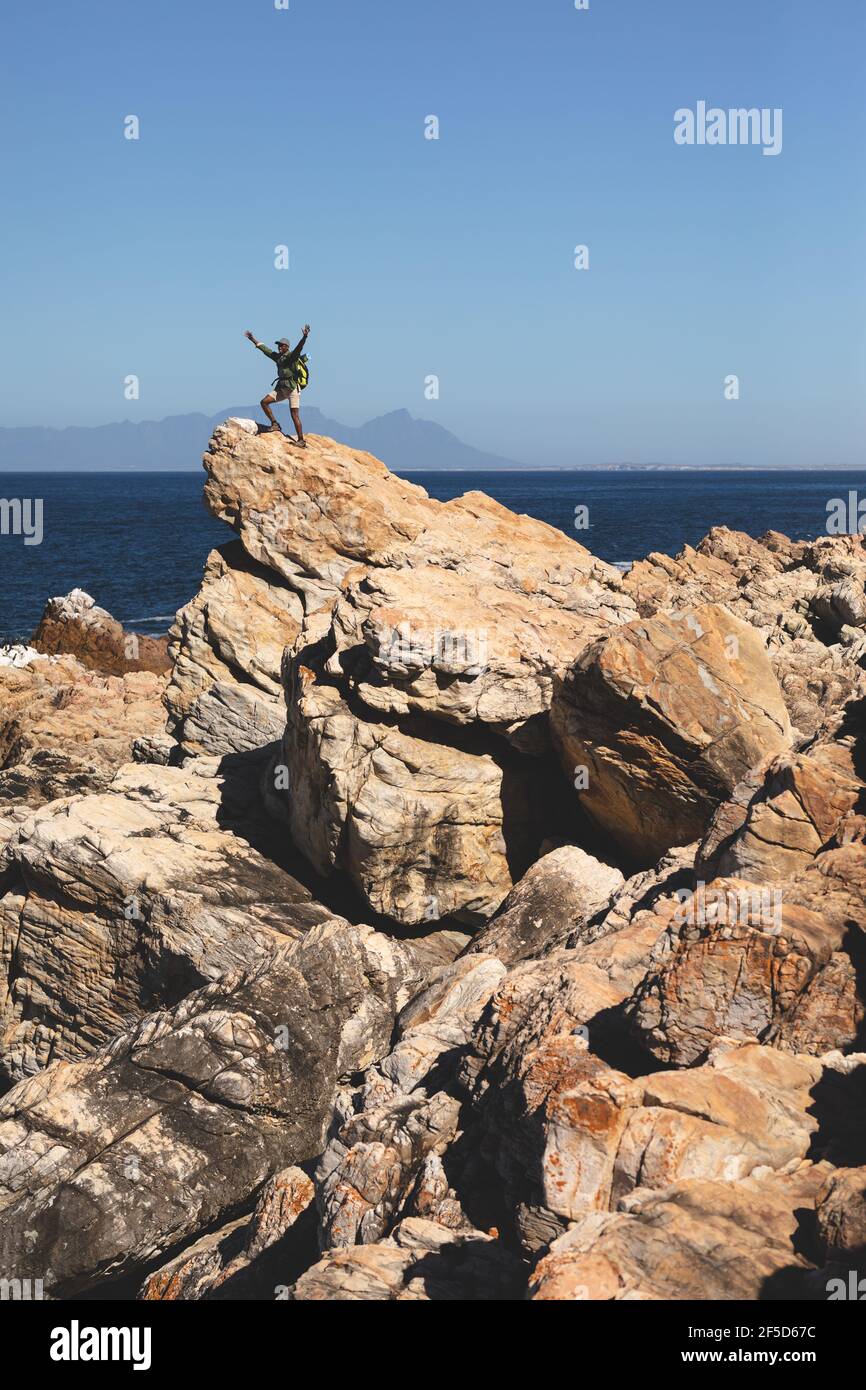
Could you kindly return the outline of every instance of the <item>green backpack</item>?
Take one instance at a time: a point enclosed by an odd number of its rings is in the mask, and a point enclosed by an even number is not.
[[[296,377],[298,389],[302,391],[307,388],[309,381],[309,360],[306,354],[299,356],[296,365]]]

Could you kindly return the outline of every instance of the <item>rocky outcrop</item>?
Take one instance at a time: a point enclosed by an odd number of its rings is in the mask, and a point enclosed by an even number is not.
[[[186,994],[232,968],[251,965],[280,940],[295,937],[330,916],[298,882],[221,822],[231,821],[233,778],[205,765],[184,769],[130,764],[121,769],[104,791],[55,801],[31,814],[6,847],[11,889],[0,901],[0,947],[8,968],[0,986],[0,1031],[4,1057],[1,1074],[14,1081],[57,1058],[78,1058],[112,1037],[128,1021],[156,1007],[174,1004]]]
[[[381,1301],[821,1298],[862,1260],[866,1134],[866,831],[864,553],[860,537],[794,543],[775,533],[756,540],[720,528],[675,560],[653,555],[625,579],[563,534],[473,493],[442,505],[368,456],[316,437],[303,452],[241,420],[217,429],[205,461],[207,504],[238,536],[209,557],[202,585],[171,630],[171,674],[87,670],[77,658],[19,650],[0,658],[0,1090],[0,1271],[42,1280],[49,1299]],[[108,616],[77,599],[46,623],[46,642],[78,642],[92,662],[112,659]]]
[[[518,517],[483,493],[470,493],[444,504],[431,500],[421,488],[394,475],[378,459],[313,435],[301,456],[276,435],[257,437],[253,421],[231,420],[216,430],[204,461],[207,474],[204,496],[211,512],[237,530],[246,553],[302,595],[306,613],[330,606],[349,580],[393,567],[472,574],[514,594],[535,593],[540,606],[584,614],[590,619],[634,612],[633,603],[624,597],[619,573],[555,528],[525,516]]]
[[[479,492],[441,505],[370,457],[314,436],[301,456],[277,436],[256,436],[251,422],[234,420],[216,431],[206,458],[206,499],[213,514],[235,527],[241,542],[212,555],[199,596],[180,614],[172,635],[174,672],[167,696],[171,727],[187,752],[211,754],[262,747],[285,731],[281,776],[274,776],[273,799],[296,844],[320,873],[348,876],[371,913],[413,926],[445,915],[476,923],[492,915],[545,839],[547,810],[568,792],[549,755],[547,720],[554,680],[589,640],[635,614],[618,572],[552,527],[510,513]],[[284,668],[287,721],[281,707],[277,653],[286,645],[294,651]],[[239,629],[259,640],[238,641]]]
[[[782,690],[796,736],[805,741],[825,729],[845,703],[864,693],[862,628],[858,603],[866,576],[866,553],[861,536],[825,536],[814,542],[794,542],[774,531],[759,540],[716,526],[695,549],[688,546],[674,559],[656,553],[635,564],[623,583],[643,616],[650,617],[660,611],[686,611],[703,602],[721,603],[761,633],[770,648],[770,658]],[[848,625],[848,618],[858,618],[857,626]]]
[[[0,667],[0,887],[12,832],[26,821],[35,809],[57,798],[103,788],[120,765],[130,760],[140,739],[159,739],[165,721],[161,705],[162,679],[151,673],[136,673],[118,677],[98,675],[86,669],[73,657],[44,657],[34,652],[29,660]]]
[[[289,1166],[266,1183],[251,1216],[242,1217],[203,1237],[147,1278],[137,1296],[143,1301],[236,1300],[270,1300],[288,1294],[284,1281],[294,1265],[300,1271],[315,1261],[316,1251],[312,1238],[311,1205],[314,1195],[313,1184],[301,1168]]]
[[[552,728],[562,763],[570,777],[583,772],[581,800],[589,814],[637,865],[649,865],[673,846],[687,844],[703,832],[715,808],[759,761],[790,745],[791,732],[787,711],[760,636],[720,606],[704,606],[622,626],[586,649],[559,686],[552,710]]]
[[[371,1065],[386,1051],[396,1012],[413,978],[414,963],[405,949],[368,929],[337,921],[315,926],[301,941],[279,948],[250,971],[229,973],[168,1011],[152,1014],[85,1062],[55,1064],[12,1089],[0,1103],[0,1266],[21,1278],[44,1277],[46,1297],[66,1297],[113,1279],[141,1277],[166,1253],[231,1217],[252,1192],[285,1167],[311,1158],[321,1150],[338,1080]]]
[[[178,613],[170,635],[172,672],[165,698],[172,732],[187,753],[217,755],[254,749],[280,739],[286,722],[280,675],[283,652],[298,637],[303,611],[300,597],[271,573],[250,559],[238,541],[209,554],[201,588],[193,600]]]
[[[32,641],[33,648],[44,654],[75,656],[85,668],[107,675],[122,675],[128,672],[149,671],[159,674],[166,673],[170,666],[167,640],[125,631],[122,625],[105,610],[97,606],[92,597],[80,589],[74,589],[68,595],[49,599]]]
[[[290,1297],[296,1301],[518,1301],[524,1297],[525,1275],[520,1263],[494,1237],[476,1230],[453,1232],[434,1222],[411,1217],[397,1227],[390,1238],[378,1244],[358,1246],[329,1252],[292,1286]]]
[[[757,1300],[769,1297],[794,1297],[804,1286],[809,1263],[801,1252],[800,1232],[804,1213],[815,1210],[816,1199],[827,1172],[827,1165],[803,1163],[790,1174],[769,1174],[739,1182],[694,1180],[679,1182],[662,1192],[639,1191],[623,1201],[617,1211],[584,1215],[554,1242],[531,1276],[530,1298],[544,1301],[693,1300],[697,1292],[708,1301]]]

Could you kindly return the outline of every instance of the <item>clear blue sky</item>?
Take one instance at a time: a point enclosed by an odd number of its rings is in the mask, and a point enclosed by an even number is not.
[[[864,153],[866,146],[866,5],[863,0],[593,0],[583,13],[569,0],[292,0],[286,12],[267,0],[46,0],[5,10],[2,33],[1,424],[89,424],[219,408],[260,397],[271,368],[241,337],[247,327],[269,340],[313,323],[311,403],[349,424],[400,407],[440,422],[475,444],[535,464],[582,466],[613,461],[790,465],[863,463],[866,312]],[[706,99],[711,105],[784,108],[784,151],[775,159],[752,147],[682,148],[673,143],[674,111]],[[742,399],[724,401],[723,379],[738,373]],[[590,271],[573,269],[575,244],[589,244]],[[291,270],[274,270],[274,246],[289,244]],[[123,399],[126,374],[141,378],[140,401]],[[424,378],[440,375],[440,401],[424,400]],[[123,139],[123,119],[140,117],[140,141]],[[440,141],[424,140],[425,116],[440,118]]]

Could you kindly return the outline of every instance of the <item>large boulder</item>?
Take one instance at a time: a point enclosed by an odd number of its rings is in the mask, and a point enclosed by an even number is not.
[[[308,436],[306,450],[300,455],[278,435],[257,435],[252,421],[232,419],[216,429],[204,459],[207,476],[205,500],[212,513],[235,528],[249,556],[283,578],[304,600],[305,611],[331,607],[349,576],[360,578],[364,570],[435,567],[440,570],[473,575],[513,594],[535,594],[538,604],[615,621],[618,614],[635,612],[632,601],[624,597],[620,574],[555,527],[512,512],[482,493],[473,492],[443,504],[431,499],[422,488],[391,473],[379,460],[323,437]]]
[[[231,776],[206,765],[186,769],[130,764],[121,769],[102,792],[55,801],[29,815],[7,846],[9,887],[0,900],[0,959],[6,966],[0,985],[0,1037],[4,1049],[0,1075],[15,1080],[58,1058],[78,1058],[112,1037],[129,1020],[160,1006],[174,1004],[187,993],[234,967],[251,965],[279,941],[297,936],[330,915],[299,882],[224,824],[234,788]]]
[[[650,865],[673,846],[687,844],[703,833],[714,810],[758,762],[790,745],[791,731],[786,708],[761,637],[722,606],[709,606],[623,625],[590,646],[572,666],[557,691],[551,713],[552,731],[568,777],[584,771],[578,783],[584,808],[636,864]]]
[[[250,971],[234,972],[192,994],[172,1010],[150,1015],[87,1061],[57,1062],[13,1088],[0,1103],[0,1266],[23,1278],[43,1278],[47,1298],[67,1298],[114,1279],[141,1279],[173,1249],[226,1222],[254,1198],[261,1184],[287,1166],[307,1161],[321,1151],[339,1080],[369,1066],[387,1050],[396,1012],[418,980],[410,953],[370,929],[336,921],[319,924],[299,941],[277,948]]]
[[[282,766],[289,787],[282,799],[294,843],[323,878],[340,869],[358,890],[369,910],[410,926],[450,917],[476,924],[491,916],[538,853],[553,804],[540,768],[506,746],[488,743],[479,749],[467,740],[436,738],[429,726],[370,717],[361,704],[324,674],[309,648],[292,661],[288,672],[289,712],[281,761],[275,768],[275,783]]]
[[[241,541],[211,557],[201,592],[181,614],[171,636],[174,671],[167,697],[171,728],[187,752],[212,754],[264,747],[286,722],[283,761],[275,766],[268,804],[287,820],[292,838],[320,874],[343,873],[363,896],[367,910],[409,926],[450,914],[475,923],[487,919],[537,854],[563,788],[550,751],[547,718],[555,678],[590,640],[636,614],[618,573],[554,527],[510,512],[480,492],[440,504],[368,455],[312,435],[302,455],[277,435],[258,435],[252,422],[231,419],[216,430],[207,453],[205,499],[213,514],[233,526]],[[282,644],[294,653],[284,668],[287,721],[280,703],[275,656]],[[239,630],[257,635],[255,642],[238,639]]]
[[[449,724],[488,726],[530,753],[546,748],[546,714],[552,698],[553,682],[588,641],[609,625],[610,616],[556,606],[537,590],[515,591],[496,576],[444,569],[431,564],[372,570],[360,581],[347,583],[333,610],[331,629],[333,649],[327,668],[331,674],[348,678],[369,709],[391,715],[422,714]]]
[[[510,892],[496,916],[475,936],[466,949],[467,953],[482,953],[495,956],[510,965],[539,954],[546,946],[567,941],[607,908],[626,880],[619,870],[596,859],[578,847],[571,844],[552,851],[537,861]]]

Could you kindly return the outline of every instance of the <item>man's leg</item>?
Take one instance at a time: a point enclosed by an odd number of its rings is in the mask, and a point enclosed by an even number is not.
[[[270,394],[261,399],[260,404],[269,421],[272,428],[279,430],[280,427],[270,407],[275,403],[277,398],[275,394]]]
[[[300,413],[300,401],[299,396],[296,402],[293,398],[291,402],[291,415],[295,427],[297,438],[297,443],[304,447],[306,443]]]

